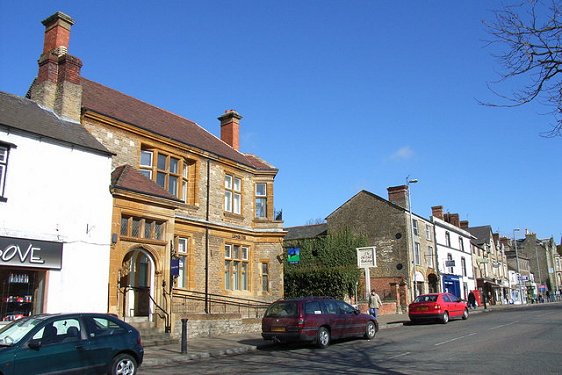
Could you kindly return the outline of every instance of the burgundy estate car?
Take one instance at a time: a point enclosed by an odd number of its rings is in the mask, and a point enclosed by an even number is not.
[[[408,314],[412,323],[416,323],[422,321],[434,320],[439,321],[445,324],[452,318],[461,318],[464,320],[468,319],[469,313],[466,302],[461,300],[451,293],[433,293],[431,294],[424,294],[419,296],[409,305]]]
[[[332,340],[358,336],[373,340],[378,330],[378,322],[373,316],[365,314],[343,301],[325,297],[303,297],[303,298],[280,300],[275,302],[268,307],[262,320],[262,337],[266,340],[273,340],[279,342],[301,341],[314,343],[321,348],[327,347]]]

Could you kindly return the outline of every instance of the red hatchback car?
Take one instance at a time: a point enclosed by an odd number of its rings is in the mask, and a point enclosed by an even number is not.
[[[345,302],[327,297],[303,297],[303,298],[280,300],[275,302],[267,308],[262,321],[262,337],[266,340],[273,340],[279,342],[299,341],[306,342],[312,342],[321,348],[327,347],[333,339],[338,339],[357,336],[373,339],[378,329],[377,320],[372,316],[361,312]]]
[[[424,294],[419,296],[409,305],[408,314],[412,323],[416,323],[421,321],[436,320],[445,324],[452,318],[461,318],[464,320],[468,319],[469,313],[467,303],[450,293],[434,293],[432,294]]]

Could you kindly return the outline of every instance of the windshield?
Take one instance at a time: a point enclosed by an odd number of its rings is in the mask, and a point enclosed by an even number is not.
[[[17,343],[29,332],[38,324],[43,320],[32,318],[24,318],[19,320],[18,320],[11,323],[0,330],[0,346],[10,346]]]

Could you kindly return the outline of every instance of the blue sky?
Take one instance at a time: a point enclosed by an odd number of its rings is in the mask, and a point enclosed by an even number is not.
[[[482,24],[503,3],[479,0],[462,2],[440,1],[297,0],[182,1],[1,1],[0,5],[0,90],[24,96],[37,71],[37,61],[42,48],[44,28],[40,21],[60,10],[74,19],[69,52],[83,60],[82,76],[193,120],[211,132],[219,136],[218,116],[227,109],[236,109],[243,117],[241,125],[241,151],[256,154],[279,168],[275,189],[275,209],[283,210],[285,226],[303,225],[324,218],[362,189],[387,198],[387,187],[404,184],[408,175],[420,181],[411,188],[412,207],[417,214],[429,218],[433,205],[443,205],[446,211],[460,214],[461,220],[469,220],[471,226],[489,225],[503,235],[512,236],[513,228],[526,228],[543,238],[553,236],[558,244],[562,235],[562,146],[562,138],[541,138],[541,133],[550,130],[553,118],[545,114],[549,109],[538,103],[518,108],[492,108],[479,105],[477,100],[497,100],[486,84],[497,79],[500,68],[492,55],[497,47],[486,47],[487,35]]]

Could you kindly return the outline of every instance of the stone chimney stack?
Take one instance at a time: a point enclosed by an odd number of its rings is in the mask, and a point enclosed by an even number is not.
[[[408,185],[401,185],[399,186],[387,187],[388,195],[388,200],[393,203],[404,208],[404,209],[409,210],[408,193]]]
[[[460,221],[460,228],[466,230],[468,230],[469,226],[469,221],[467,220],[462,220],[464,221]]]
[[[444,219],[443,210],[443,206],[439,205],[440,206],[435,206],[431,207],[432,211],[432,216],[442,220]]]
[[[81,60],[67,53],[70,39],[70,30],[74,22],[69,16],[60,12],[58,12],[41,22],[45,27],[45,31],[43,51],[38,62],[39,68],[38,75],[30,90],[30,98],[42,106],[53,111],[61,117],[76,122],[80,122],[82,90],[80,82],[80,72],[82,65]]]
[[[221,140],[228,144],[233,148],[238,151],[240,147],[240,139],[239,134],[240,120],[242,117],[239,113],[232,109],[230,110],[226,110],[224,114],[219,117],[221,129]]]

